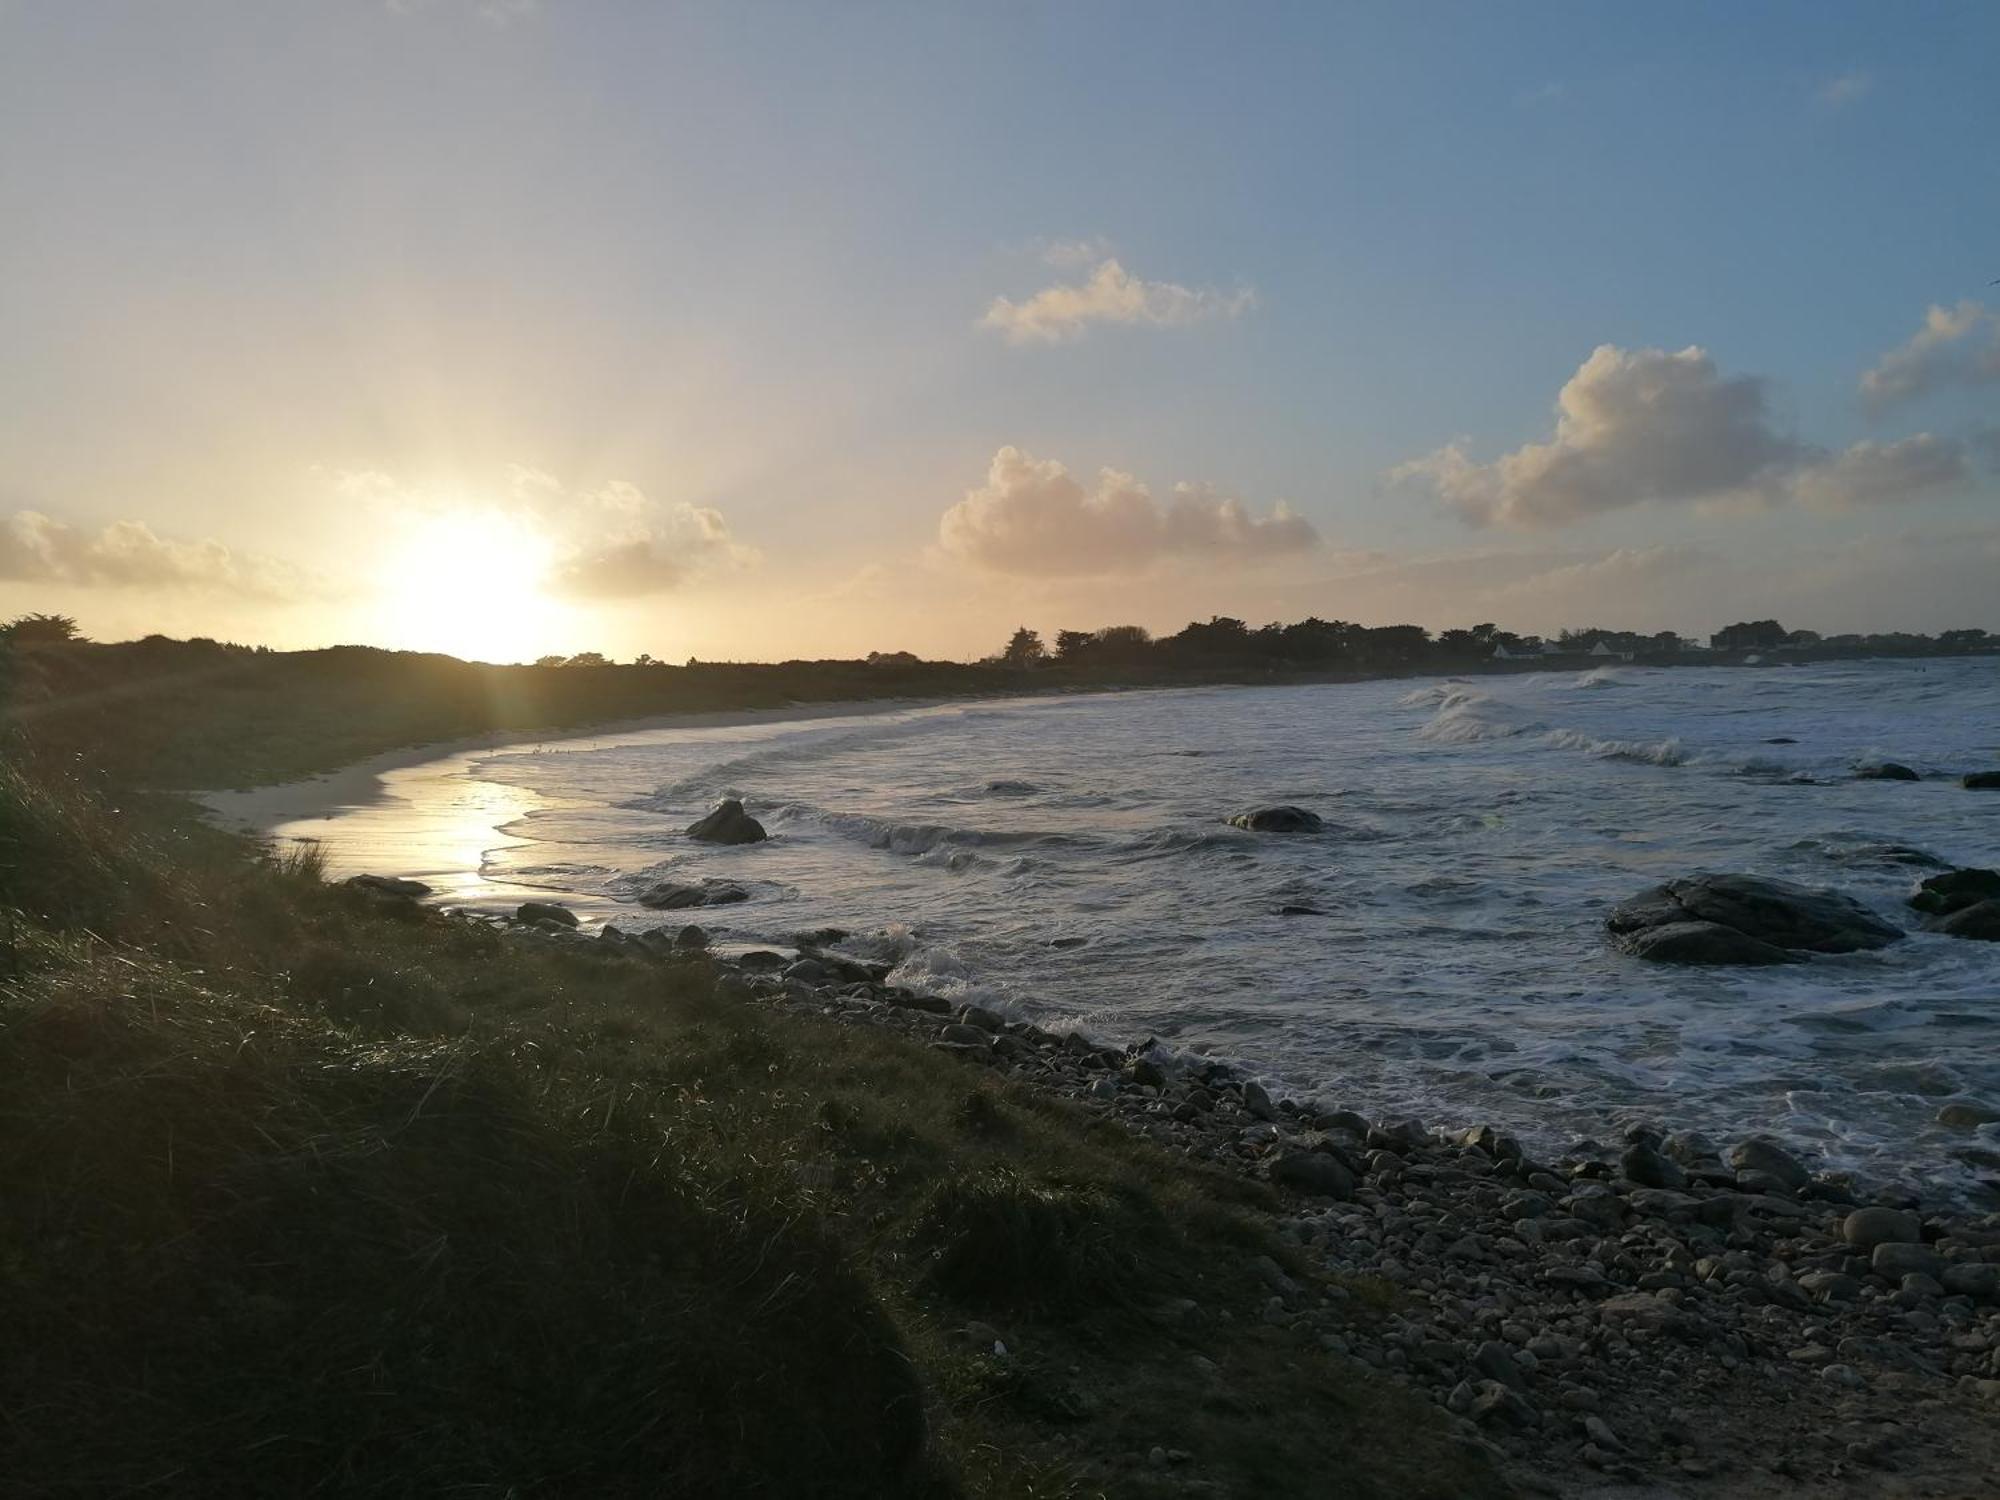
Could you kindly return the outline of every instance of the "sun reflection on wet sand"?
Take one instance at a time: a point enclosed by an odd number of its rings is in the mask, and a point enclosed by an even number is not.
[[[269,835],[280,848],[303,839],[322,842],[329,881],[364,873],[388,873],[426,881],[444,904],[484,908],[510,907],[532,894],[520,884],[489,880],[483,873],[486,853],[526,842],[500,831],[527,814],[553,804],[528,789],[480,779],[471,771],[475,755],[383,772],[379,796],[367,803],[340,808],[326,815],[296,819],[279,824]]]

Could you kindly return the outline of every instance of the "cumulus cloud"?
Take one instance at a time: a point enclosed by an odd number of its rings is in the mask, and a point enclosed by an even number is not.
[[[1891,443],[1861,442],[1833,455],[1779,433],[1769,417],[1765,383],[1755,376],[1724,377],[1700,348],[1626,351],[1607,344],[1596,349],[1558,394],[1555,436],[1481,464],[1457,442],[1391,470],[1392,481],[1425,485],[1470,524],[1526,528],[1558,526],[1647,502],[1794,502],[1825,510],[1918,499],[1955,486],[1969,474],[1965,443],[1926,432]]]
[[[236,553],[214,541],[186,542],[159,536],[142,522],[123,519],[91,532],[36,511],[23,510],[0,523],[0,580],[101,588],[160,589],[203,591],[266,600],[286,600],[318,591],[316,584],[300,570],[272,558]]]
[[[979,322],[1016,344],[1068,342],[1081,336],[1093,323],[1177,327],[1217,318],[1233,318],[1255,306],[1255,291],[1245,288],[1230,292],[1143,280],[1128,273],[1116,258],[1102,260],[1084,283],[1050,285],[1021,302],[996,297]]]
[[[1038,459],[1010,445],[995,453],[986,482],[945,513],[940,522],[940,540],[948,552],[995,572],[1038,577],[1083,576],[1142,572],[1164,559],[1191,556],[1222,564],[1251,562],[1316,548],[1319,539],[1311,524],[1281,502],[1268,517],[1256,517],[1237,499],[1220,495],[1207,486],[1179,485],[1165,507],[1133,476],[1106,468],[1088,490],[1060,462]]]
[[[754,562],[757,554],[736,542],[719,510],[685,504],[649,505],[640,491],[628,484],[615,484],[591,497],[604,514],[628,517],[627,523],[608,536],[568,554],[549,575],[550,591],[577,598],[626,599],[669,591],[684,586],[697,576]]]
[[[1837,108],[1857,102],[1872,91],[1874,81],[1871,75],[1862,71],[1851,71],[1826,81],[1818,91],[1818,97],[1823,104]]]
[[[1859,386],[1865,402],[1877,412],[1943,388],[2000,382],[2000,315],[1969,298],[1950,308],[1931,305],[1920,329],[1863,375]]]
[[[1722,377],[1707,352],[1694,346],[1674,353],[1656,349],[1626,350],[1605,344],[1597,348],[1558,393],[1556,433],[1550,442],[1526,445],[1489,463],[1474,462],[1456,442],[1393,470],[1392,479],[1426,483],[1469,523],[1528,527],[1556,525],[1649,501],[1719,499],[1757,492],[1799,462],[1805,451],[1774,429],[1768,416],[1765,383],[1754,376]]]
[[[1919,499],[1962,483],[1969,473],[1965,449],[1961,442],[1928,433],[1888,443],[1863,441],[1834,456],[1802,467],[1793,478],[1791,492],[1799,502],[1817,509],[1848,509],[1863,505]]]

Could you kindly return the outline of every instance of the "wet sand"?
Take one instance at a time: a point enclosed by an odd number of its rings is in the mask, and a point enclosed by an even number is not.
[[[197,798],[222,825],[268,840],[280,849],[301,841],[318,841],[324,852],[328,880],[369,873],[423,880],[441,903],[490,911],[566,893],[487,879],[481,872],[486,852],[523,843],[499,830],[529,813],[563,804],[525,789],[482,779],[476,767],[496,754],[549,753],[636,743],[667,732],[868,716],[938,706],[944,699],[883,699],[654,717],[538,736],[507,732],[394,750],[320,776],[259,788],[198,793]]]

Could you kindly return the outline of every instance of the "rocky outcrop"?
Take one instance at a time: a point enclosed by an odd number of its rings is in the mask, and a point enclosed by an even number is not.
[[[1965,774],[1961,779],[1961,785],[1968,789],[1979,789],[2000,790],[2000,771],[1984,771]]]
[[[1925,929],[1946,935],[1982,941],[2000,941],[2000,871],[1982,868],[1964,868],[1924,879],[1909,898],[1909,906],[1926,914]]]
[[[580,921],[574,913],[562,905],[548,902],[531,901],[522,904],[516,909],[515,920],[522,924],[553,924],[567,928],[576,928]]]
[[[1252,810],[1232,816],[1226,821],[1232,826],[1249,831],[1263,833],[1309,833],[1322,831],[1324,825],[1321,819],[1310,811],[1293,805],[1279,805]]]
[[[1700,875],[1659,885],[1615,907],[1607,918],[1607,927],[1622,950],[1655,961],[1689,964],[1770,964],[1790,962],[1805,953],[1845,953],[1876,949],[1898,940],[1903,933],[1848,897],[1775,879],[1740,875]]]
[[[2000,900],[1987,900],[1959,910],[1929,924],[1931,930],[1950,936],[1983,941],[2000,941]]]
[[[638,904],[655,910],[679,910],[693,907],[726,905],[748,901],[750,896],[747,890],[733,884],[704,882],[688,883],[666,881],[650,886],[636,897]]]
[[[1881,762],[1860,766],[1855,773],[1855,779],[1901,781],[1917,781],[1921,779],[1920,774],[1908,766],[1894,762]]]
[[[686,828],[687,836],[701,841],[729,845],[741,845],[765,840],[769,836],[761,824],[747,813],[740,799],[731,798],[722,801],[711,813]]]
[[[368,874],[360,874],[349,878],[342,883],[348,888],[384,898],[400,900],[413,900],[432,894],[432,888],[426,883],[412,879]]]

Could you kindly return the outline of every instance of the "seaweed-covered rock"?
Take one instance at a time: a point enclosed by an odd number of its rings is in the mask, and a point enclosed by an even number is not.
[[[1615,907],[1607,918],[1607,927],[1623,950],[1658,961],[1703,964],[1769,964],[1789,961],[1794,953],[1846,953],[1880,948],[1901,938],[1902,932],[1850,898],[1831,891],[1815,890],[1774,879],[1741,875],[1702,875],[1663,883]]]
[[[1934,916],[1944,916],[1987,900],[2000,899],[2000,871],[1981,868],[1963,868],[1922,879],[1907,903],[1916,910]]]
[[[2000,771],[1969,772],[1961,778],[1961,785],[1968,789],[2000,789]]]
[[[1320,817],[1308,810],[1288,804],[1256,809],[1230,817],[1227,821],[1232,826],[1249,831],[1264,833],[1304,833],[1321,831],[1324,826]]]
[[[1897,762],[1882,762],[1863,765],[1854,772],[1857,779],[1898,781],[1917,781],[1921,779],[1919,773],[1907,766]]]
[[[2000,899],[1990,899],[1960,909],[1929,924],[1932,930],[1954,937],[1986,941],[2000,941]]]
[[[749,892],[738,886],[719,883],[698,883],[660,882],[641,892],[637,898],[639,904],[656,910],[677,910],[694,907],[733,904],[749,900]]]

